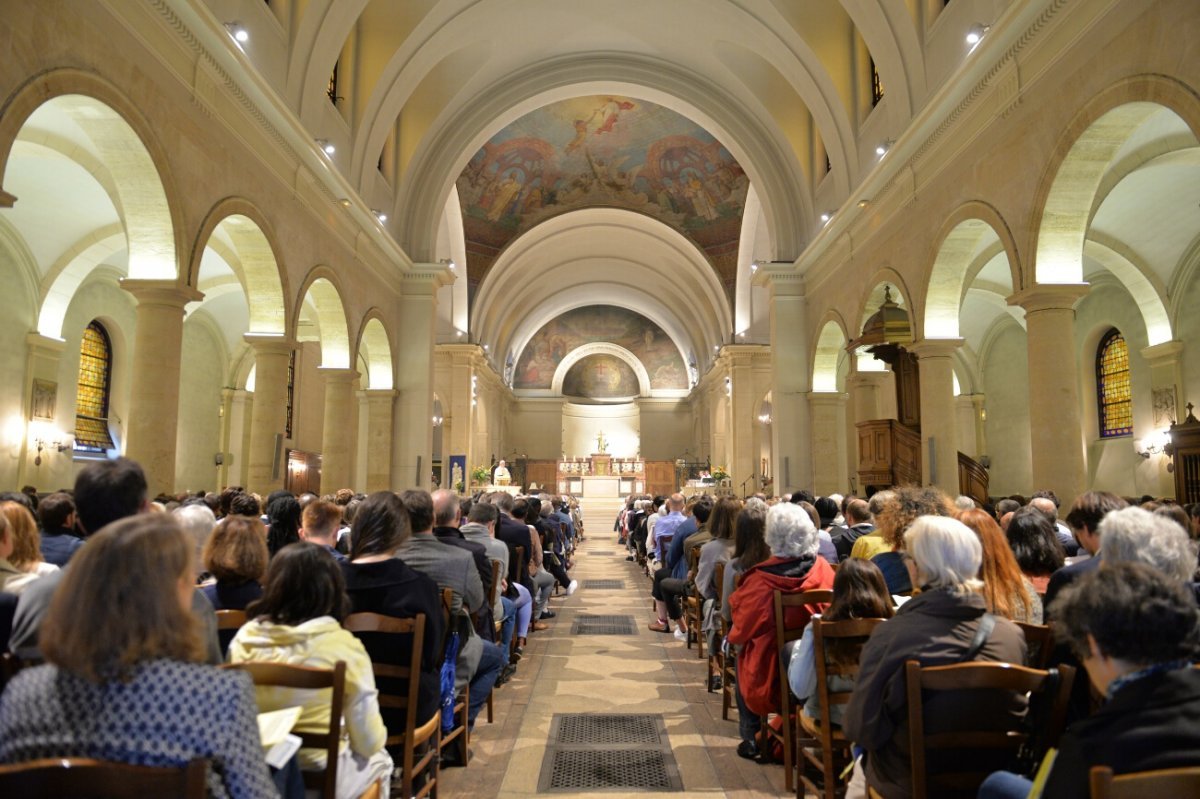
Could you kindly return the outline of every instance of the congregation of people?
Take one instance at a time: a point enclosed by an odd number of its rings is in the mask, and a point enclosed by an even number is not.
[[[83,467],[72,489],[41,496],[34,489],[0,495],[0,650],[6,650],[0,708],[0,767],[51,758],[90,758],[145,767],[182,767],[195,758],[205,759],[209,797],[315,796],[313,775],[334,773],[334,783],[319,796],[409,796],[435,786],[440,768],[470,763],[470,734],[485,707],[492,722],[491,695],[516,674],[531,634],[551,628],[551,598],[575,593],[573,550],[583,531],[578,505],[571,497],[494,492],[465,498],[445,489],[357,494],[347,489],[322,497],[279,490],[264,498],[239,488],[149,500],[144,470],[133,460],[118,458]],[[292,733],[319,735],[341,726],[336,761],[307,742],[285,763],[267,763],[256,717],[286,708],[300,708]],[[244,668],[266,663],[345,673],[339,700],[330,691],[264,683]],[[421,774],[405,774],[402,741],[422,728],[440,730],[417,750],[429,767]],[[408,635],[374,633],[349,622],[365,615],[419,622]],[[412,685],[413,708],[395,701]],[[420,660],[413,674],[396,671]]]
[[[833,775],[816,768],[808,787],[847,797],[978,796],[988,799],[1015,797],[1089,797],[1089,769],[1102,765],[1118,775],[1200,765],[1200,585],[1197,581],[1200,506],[1088,491],[1064,509],[1050,490],[984,504],[933,489],[906,486],[874,492],[868,499],[851,496],[814,497],[804,490],[780,497],[631,496],[613,524],[615,534],[647,578],[655,613],[648,629],[707,646],[709,691],[723,690],[736,707],[740,756],[763,763],[782,760],[778,729],[794,727],[796,776],[805,774],[804,751],[820,749],[822,723],[831,726],[849,754]],[[908,682],[912,663],[924,668],[967,663],[1006,664],[1049,676],[1043,696],[1017,690],[924,692],[922,735],[997,729],[1025,736],[1018,758],[989,760],[970,748],[922,755],[925,770],[955,771],[968,762],[979,778],[936,790],[914,784]],[[869,622],[855,638],[837,636],[838,623]],[[788,705],[797,718],[781,717]]]

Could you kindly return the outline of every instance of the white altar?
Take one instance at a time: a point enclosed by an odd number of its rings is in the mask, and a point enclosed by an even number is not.
[[[621,478],[616,476],[586,475],[580,478],[581,482],[582,495],[588,497],[618,497],[622,495],[621,488]]]

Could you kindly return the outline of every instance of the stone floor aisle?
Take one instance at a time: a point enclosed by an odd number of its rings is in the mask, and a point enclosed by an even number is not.
[[[661,715],[682,783],[684,792],[663,793],[617,790],[588,793],[547,792],[546,796],[722,796],[735,797],[784,796],[782,766],[764,766],[737,757],[736,710],[729,721],[721,720],[721,694],[705,691],[706,663],[672,636],[649,631],[646,626],[653,618],[649,596],[650,580],[631,562],[609,532],[589,537],[580,547],[572,575],[582,586],[573,596],[552,599],[550,605],[558,614],[548,630],[532,635],[515,679],[495,693],[495,723],[488,725],[482,713],[472,738],[473,758],[469,767],[443,770],[442,796],[478,799],[528,797],[537,793],[553,717],[556,713]],[[572,624],[580,614],[633,616],[634,635],[571,635]],[[588,580],[622,580],[623,590],[587,588]]]

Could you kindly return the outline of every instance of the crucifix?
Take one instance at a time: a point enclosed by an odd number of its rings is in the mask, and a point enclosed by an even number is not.
[[[596,439],[597,441],[597,453],[607,453],[607,441],[602,430],[598,432]]]

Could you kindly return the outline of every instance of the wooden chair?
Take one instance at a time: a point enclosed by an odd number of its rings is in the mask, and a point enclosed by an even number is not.
[[[1112,769],[1106,766],[1094,766],[1090,771],[1090,799],[1143,799],[1147,797],[1191,797],[1200,796],[1200,767],[1179,768],[1126,774],[1114,776]]]
[[[426,620],[423,613],[411,618],[397,618],[371,613],[354,613],[345,619],[342,626],[363,640],[364,646],[383,636],[405,636],[410,639],[411,651],[408,664],[403,665],[381,662],[372,658],[372,668],[379,693],[378,699],[381,710],[401,711],[406,715],[402,732],[389,728],[385,746],[390,750],[399,750],[400,757],[392,756],[402,770],[402,796],[417,798],[431,796],[436,799],[440,756],[440,708],[428,719],[419,719],[417,715],[422,653]],[[420,789],[414,793],[413,784],[417,774],[427,774],[426,780]],[[423,749],[423,754],[417,755],[418,748]]]
[[[722,696],[722,720],[729,720],[729,712],[731,708],[737,706],[734,694],[736,690],[736,655],[731,656],[723,654],[721,660]],[[723,641],[728,637],[729,626],[722,614],[720,618],[720,633]],[[735,578],[734,585],[735,591],[740,586],[743,575],[739,574]],[[728,600],[722,598],[723,602]]]
[[[455,717],[455,724],[450,733],[441,734],[441,745],[443,749],[457,740],[462,752],[462,762],[465,767],[469,760],[469,734],[468,721],[469,699],[469,684],[464,687],[463,693],[455,698],[453,713]],[[441,592],[447,644],[456,628],[451,612],[454,591],[450,588],[443,588]],[[460,646],[465,645],[465,641],[460,640]]]
[[[820,711],[819,718],[811,718],[800,709],[797,713],[798,738],[797,743],[799,782],[796,795],[802,798],[806,789],[832,799],[838,794],[838,778],[850,759],[850,742],[839,727],[832,722],[832,707],[849,703],[851,691],[830,692],[828,682],[829,677],[853,678],[858,674],[858,657],[846,657],[844,663],[830,663],[828,656],[828,646],[831,641],[845,642],[843,646],[856,646],[860,650],[882,619],[855,619],[842,621],[813,620],[814,659],[816,667],[816,695]],[[807,773],[810,765],[821,773],[823,784],[819,785]]]
[[[1042,625],[1020,622],[1016,622],[1017,626],[1021,629],[1025,637],[1027,648],[1026,666],[1037,669],[1045,669],[1051,661],[1055,644],[1052,627],[1048,625]]]
[[[928,694],[941,691],[969,691],[978,698],[981,691],[994,691],[1006,694],[1032,694],[1052,685],[1049,672],[1004,663],[974,662],[923,668],[919,662],[911,660],[906,663],[906,676],[913,799],[925,799],[929,796],[975,796],[981,783],[991,772],[1005,767],[1028,737],[1018,729],[1015,718],[1010,729],[973,729],[966,727],[935,733],[925,733],[924,703]],[[1065,724],[1066,711],[1075,671],[1071,666],[1060,666],[1060,677],[1052,695],[1040,697],[1051,702],[1046,731],[1048,744],[1055,745]],[[927,767],[928,752],[944,751],[955,760],[954,768],[931,773]],[[969,764],[963,761],[971,755]]]
[[[698,563],[701,546],[693,546],[688,553],[688,564],[689,572],[693,577],[692,589],[684,596],[684,618],[688,628],[687,649],[691,648],[693,635],[696,640],[699,659],[704,659],[704,639],[701,629],[703,621],[703,604],[704,600],[694,582],[694,578],[698,572]]]
[[[226,655],[230,644],[237,632],[247,621],[245,610],[218,610],[216,612],[218,638],[222,655]]]
[[[140,799],[151,796],[161,799],[205,799],[207,762],[204,758],[195,758],[183,767],[146,767],[82,758],[48,758],[14,765],[0,766],[0,795],[25,799],[58,799],[65,796],[81,799]]]
[[[720,675],[723,683],[723,668],[722,639],[718,637],[715,641],[715,647],[710,650],[708,661],[706,690],[710,693],[714,692],[713,681],[714,676]],[[725,561],[720,561],[715,565],[714,572],[715,597],[713,610],[719,637],[721,629],[720,612],[722,607]]]
[[[499,561],[491,561],[492,569],[492,585],[487,601],[489,606],[494,608],[499,589],[501,578]],[[493,723],[494,717],[494,688],[488,694],[486,705],[487,724]],[[503,619],[495,619],[494,624],[494,633],[498,645],[503,626]],[[512,645],[510,641],[510,650]]]
[[[331,689],[330,717],[329,730],[319,733],[293,731],[302,740],[302,747],[325,750],[327,761],[324,771],[303,771],[305,789],[319,791],[323,799],[336,799],[337,773],[344,701],[346,662],[338,661],[332,670],[289,664],[245,662],[228,664],[222,668],[246,671],[258,687],[277,687],[312,690]]]
[[[782,745],[785,771],[785,788],[789,793],[795,789],[795,750],[792,695],[787,678],[787,664],[783,661],[786,643],[801,638],[807,623],[800,627],[787,627],[786,616],[788,608],[809,607],[810,611],[819,606],[827,606],[832,600],[832,590],[821,589],[788,594],[778,590],[774,592],[775,641],[779,660],[778,677],[778,695],[783,722],[779,732],[772,731],[768,723],[769,717],[763,716],[764,751],[768,751],[771,741],[780,740]]]

